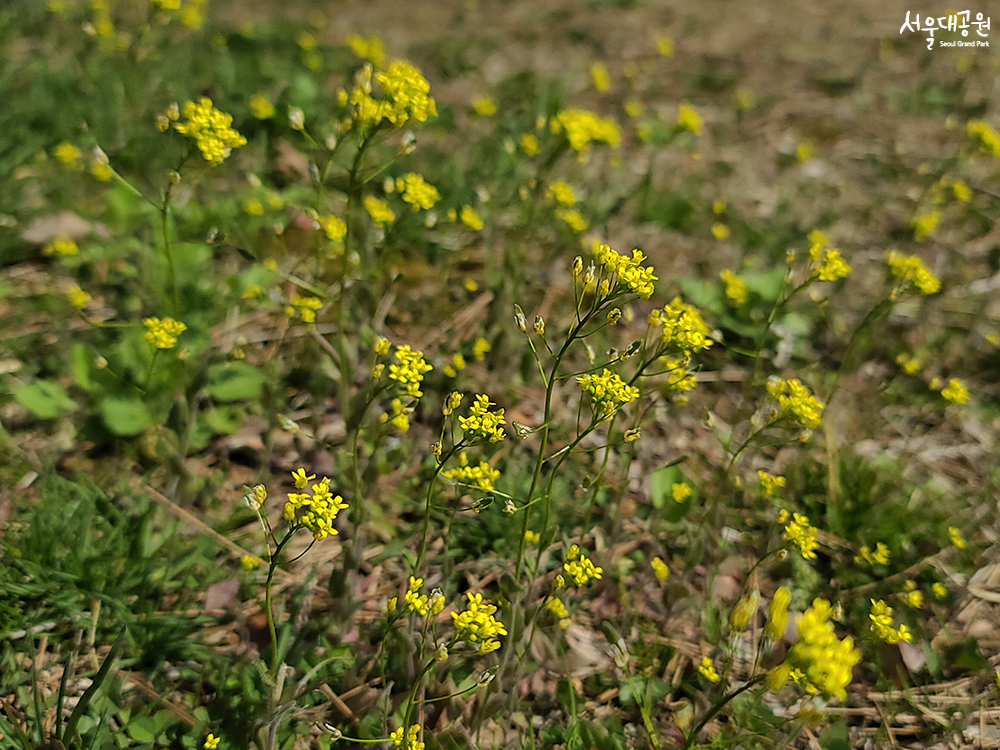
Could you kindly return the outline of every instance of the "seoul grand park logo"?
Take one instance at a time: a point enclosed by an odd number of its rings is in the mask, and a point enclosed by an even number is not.
[[[975,16],[975,20],[972,20],[972,11],[967,10],[938,17],[928,14],[924,15],[922,27],[920,13],[914,14],[911,21],[911,12],[907,11],[905,20],[900,29],[900,35],[905,31],[916,32],[923,31],[929,33],[927,40],[929,50],[933,47],[936,40],[934,36],[935,31],[948,32],[961,31],[961,37],[968,37],[970,28],[975,27],[976,34],[981,37],[987,37],[990,26],[990,18],[979,11]],[[957,39],[937,39],[939,47],[989,47],[989,41],[982,39],[965,40]]]

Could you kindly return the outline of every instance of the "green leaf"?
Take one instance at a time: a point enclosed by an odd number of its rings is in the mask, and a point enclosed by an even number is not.
[[[109,430],[114,434],[121,437],[131,437],[139,434],[153,424],[153,418],[148,408],[140,399],[111,397],[104,399],[100,404],[100,411],[102,419]]]
[[[68,395],[63,387],[52,381],[37,381],[20,386],[14,391],[14,399],[39,419],[55,419],[76,408],[75,402]]]
[[[219,401],[228,402],[254,399],[260,396],[265,378],[264,373],[248,364],[240,362],[213,365],[208,372],[208,383],[206,390],[211,397]]]
[[[676,462],[659,469],[650,476],[650,491],[654,507],[660,510],[665,510],[665,516],[668,521],[674,523],[678,522],[687,514],[697,497],[697,488],[686,478]],[[679,483],[687,483],[692,490],[692,494],[680,502],[673,500],[672,487]]]
[[[227,435],[235,433],[240,429],[242,422],[242,411],[239,407],[231,406],[225,407],[215,407],[205,411],[204,418],[205,423],[214,434],[222,434]]]
[[[88,392],[93,389],[93,381],[90,375],[90,370],[92,359],[85,344],[77,343],[72,347],[71,354],[70,367],[76,383],[80,388]]]
[[[147,743],[153,742],[157,734],[155,726],[152,718],[147,716],[138,717],[127,726],[127,731],[131,738],[138,742]]]

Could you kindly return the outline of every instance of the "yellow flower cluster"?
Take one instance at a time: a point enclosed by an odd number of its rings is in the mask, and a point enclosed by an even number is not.
[[[685,392],[693,389],[697,383],[696,376],[688,370],[689,359],[685,358],[682,359],[668,356],[664,356],[660,358],[664,365],[665,373],[667,376],[666,388],[670,391],[681,392]]]
[[[664,581],[669,577],[670,573],[669,566],[658,556],[653,558],[651,564],[654,574],[658,581],[662,583]]]
[[[473,100],[471,104],[472,109],[478,116],[487,117],[494,115],[498,110],[497,102],[492,98],[488,96],[480,96]]]
[[[966,135],[976,141],[981,150],[994,156],[1000,156],[1000,135],[986,121],[975,119],[967,122],[966,127]]]
[[[320,309],[322,305],[321,299],[315,297],[302,295],[296,292],[293,295],[289,305],[284,312],[290,316],[294,315],[297,311],[304,323],[311,323],[315,322],[316,316],[316,311]]]
[[[922,295],[934,294],[940,290],[940,282],[927,268],[917,256],[907,256],[895,250],[888,250],[885,257],[888,269],[891,275],[899,279],[904,283],[902,288],[893,293],[893,298],[900,292],[905,292],[913,289]]]
[[[758,477],[762,494],[764,498],[771,498],[779,488],[785,487],[786,481],[784,477],[771,474],[762,470],[758,470]]]
[[[414,173],[409,173],[396,179],[395,186],[404,201],[412,206],[414,211],[421,209],[431,209],[441,196],[434,186],[426,182],[421,175]]]
[[[637,387],[627,385],[617,374],[604,369],[601,375],[595,375],[589,374],[577,377],[576,379],[582,390],[590,396],[595,414],[602,416],[609,419],[618,407],[636,400],[639,396],[639,391]]]
[[[674,502],[680,503],[692,496],[693,491],[689,484],[685,482],[678,483],[673,483],[671,487],[671,496]]]
[[[839,640],[834,633],[831,621],[832,607],[828,601],[818,598],[813,601],[812,607],[798,618],[798,639],[790,650],[786,664],[799,672],[796,676],[809,693],[819,692],[827,696],[843,700],[846,696],[846,687],[850,680],[853,667],[860,661],[860,653],[854,646],[853,638],[849,637]]]
[[[730,270],[726,269],[720,272],[720,277],[725,286],[725,295],[731,302],[737,306],[743,305],[747,300],[748,293],[746,283]]]
[[[562,221],[573,231],[579,234],[585,231],[589,228],[589,223],[577,210],[565,209],[560,208],[556,210],[555,214],[558,219]]]
[[[532,133],[523,133],[518,140],[518,144],[530,158],[537,155],[541,149],[541,145],[538,138]]]
[[[348,506],[339,495],[335,496],[329,491],[330,479],[325,476],[320,482],[314,483],[310,489],[312,494],[304,493],[290,493],[283,509],[283,516],[289,524],[302,526],[311,531],[315,540],[319,541],[330,535],[335,535],[339,533],[332,525],[340,511]],[[303,468],[293,473],[296,489],[305,489],[310,478],[306,476]]]
[[[393,61],[385,72],[378,72],[374,77],[382,90],[383,98],[377,101],[371,94],[372,65],[366,64],[355,77],[355,85],[348,99],[354,107],[354,116],[357,121],[365,125],[377,126],[385,121],[396,127],[402,127],[410,118],[422,123],[430,116],[437,116],[436,103],[429,95],[430,86],[419,70],[406,61]]]
[[[913,608],[918,608],[922,607],[924,599],[921,591],[917,590],[915,581],[911,580],[907,580],[904,584],[903,597],[906,604]]]
[[[434,589],[430,595],[420,593],[424,582],[422,578],[411,577],[409,579],[408,590],[403,598],[408,610],[416,612],[422,616],[430,615],[435,616],[443,610],[445,602],[444,596],[439,589]]]
[[[546,193],[546,197],[555,200],[559,203],[568,207],[574,206],[577,201],[574,190],[571,185],[563,181],[557,181],[551,183],[548,187]]]
[[[766,387],[768,393],[779,403],[779,412],[781,416],[788,414],[805,427],[811,429],[819,426],[824,405],[809,392],[808,388],[797,379],[788,380],[777,378],[771,378]]]
[[[698,671],[704,678],[713,683],[719,682],[720,677],[714,667],[710,658],[706,656],[707,657],[703,657],[698,667]]]
[[[268,98],[262,94],[253,94],[249,100],[249,107],[252,115],[259,120],[263,120],[271,118],[275,115],[276,111],[274,104]]]
[[[64,165],[73,169],[78,169],[82,168],[82,153],[79,148],[72,144],[64,141],[57,145],[53,151],[53,155]]]
[[[914,218],[912,222],[914,237],[918,242],[923,240],[932,234],[940,222],[941,214],[939,210],[934,210],[927,213],[917,214]]]
[[[888,547],[880,541],[873,552],[867,545],[863,545],[860,549],[858,554],[854,559],[856,563],[864,562],[871,566],[880,565],[887,565],[890,560],[890,552]]]
[[[809,250],[810,258],[810,279],[821,281],[834,281],[849,275],[851,268],[843,258],[839,250],[826,247],[826,237],[821,233],[811,234],[809,235],[819,240],[813,242]]]
[[[768,620],[764,627],[764,636],[775,642],[782,638],[787,627],[788,609],[791,598],[790,590],[786,587],[778,587],[768,605]]]
[[[420,728],[419,724],[413,724],[406,731],[401,727],[395,730],[389,735],[394,747],[401,748],[401,750],[424,750],[425,744],[419,740]]]
[[[952,526],[947,529],[950,543],[955,547],[960,550],[965,548],[966,542],[961,532],[957,527]]]
[[[380,423],[391,423],[399,432],[404,433],[408,431],[410,425],[409,420],[409,415],[414,410],[410,407],[404,406],[400,398],[395,398],[391,400],[392,412],[386,412],[379,416]],[[378,365],[375,367],[382,367],[382,365]]]
[[[485,394],[475,396],[475,403],[471,406],[469,417],[458,417],[460,426],[467,435],[488,440],[493,443],[502,441],[505,437],[503,427],[506,423],[504,417],[504,409],[498,409],[490,413],[489,408],[493,404]]]
[[[176,131],[194,140],[205,160],[214,165],[220,164],[230,154],[232,149],[245,145],[247,141],[243,136],[231,127],[233,117],[216,109],[209,97],[201,97],[197,103],[190,101],[186,103],[183,112],[186,122],[179,122],[174,125]]]
[[[456,639],[480,644],[478,650],[480,654],[487,654],[500,648],[500,643],[496,638],[500,635],[508,635],[503,623],[493,617],[498,608],[488,601],[484,601],[481,594],[467,593],[468,603],[465,611],[451,614],[454,621]]]
[[[171,318],[160,319],[155,317],[151,317],[143,320],[147,330],[144,336],[146,341],[158,349],[170,349],[176,344],[178,336],[186,329],[186,325]]]
[[[475,210],[470,205],[464,205],[460,211],[459,218],[464,225],[476,231],[482,230],[484,223]]]
[[[617,147],[620,140],[620,132],[616,123],[609,119],[603,119],[586,110],[574,109],[561,111],[551,120],[550,129],[555,135],[564,132],[571,147],[580,154],[588,152],[592,143],[606,143],[613,147]]]
[[[353,53],[360,58],[369,60],[377,68],[381,68],[385,62],[385,52],[382,40],[376,34],[366,38],[356,34],[352,34],[346,38],[346,43]]]
[[[701,135],[703,125],[702,120],[698,112],[688,102],[684,102],[679,105],[678,111],[677,126],[683,130],[687,130],[693,133],[697,136]]]
[[[48,256],[56,255],[61,256],[67,256],[76,255],[79,249],[76,243],[67,237],[59,237],[43,247],[42,251],[43,255]]]
[[[365,196],[363,200],[363,205],[375,223],[380,225],[390,223],[395,219],[395,215],[386,201],[372,196]]]
[[[602,578],[603,569],[597,566],[581,552],[578,546],[574,544],[569,548],[563,568],[573,581],[576,586],[582,586],[592,580],[598,580]]]
[[[617,284],[623,284],[631,291],[644,299],[651,297],[654,291],[653,281],[658,279],[653,274],[653,268],[644,268],[640,265],[647,259],[640,250],[634,248],[631,258],[622,255],[606,244],[597,244],[594,249],[597,262],[609,278],[614,276]]]
[[[969,399],[969,392],[961,380],[953,378],[949,380],[949,384],[941,390],[941,394],[947,401],[957,404],[963,404]]]
[[[442,472],[443,476],[461,482],[472,484],[484,491],[491,491],[494,487],[494,481],[499,478],[500,472],[484,461],[480,462],[478,466],[470,466],[465,451],[459,454],[459,467]]]
[[[893,627],[892,609],[882,600],[871,599],[871,611],[869,617],[872,623],[872,633],[880,640],[889,644],[895,644],[901,641],[910,642],[912,637],[905,624],[901,624],[898,629]]]
[[[407,395],[413,398],[420,398],[423,394],[420,388],[424,374],[432,370],[432,366],[426,363],[421,352],[413,350],[409,345],[397,346],[395,353],[397,363],[389,366],[389,378],[405,385]]]
[[[91,295],[75,284],[68,289],[67,294],[69,300],[72,306],[81,310],[91,298]]]
[[[545,601],[545,607],[554,615],[559,619],[559,626],[563,629],[567,629],[571,623],[568,611],[562,601],[556,597],[548,596]]]
[[[336,242],[342,241],[346,235],[347,229],[346,223],[338,217],[332,216],[320,216],[317,220],[329,240]]]
[[[797,513],[793,514],[789,522],[789,512],[783,509],[779,512],[778,524],[786,524],[783,538],[796,546],[804,559],[812,559],[816,557],[815,550],[817,546],[816,535],[817,529],[810,525],[808,517]]]
[[[660,346],[668,353],[689,357],[695,352],[707,349],[714,343],[708,336],[708,327],[698,311],[693,306],[681,301],[680,296],[675,298],[661,310],[654,310],[649,316],[650,325],[663,325],[663,332],[660,337]]]

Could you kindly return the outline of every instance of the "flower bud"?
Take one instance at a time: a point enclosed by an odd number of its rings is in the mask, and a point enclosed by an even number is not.
[[[573,263],[572,270],[572,275],[575,277],[579,276],[583,269],[583,262],[581,256],[576,256]]]
[[[759,600],[759,591],[755,588],[737,603],[730,616],[730,624],[734,631],[742,631],[747,627],[751,619],[756,612]]]
[[[607,321],[609,325],[616,325],[622,317],[622,312],[619,308],[615,308],[608,312]]]
[[[533,327],[534,332],[538,335],[544,336],[545,328],[545,324],[543,318],[537,315],[534,320]]]
[[[527,328],[526,320],[522,310],[519,305],[515,304],[514,306],[515,310],[515,314],[514,318],[516,326],[520,332],[525,333]]]

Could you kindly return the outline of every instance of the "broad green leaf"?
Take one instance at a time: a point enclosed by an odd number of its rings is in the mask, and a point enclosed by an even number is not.
[[[147,406],[140,399],[111,397],[103,400],[100,404],[100,411],[102,419],[109,430],[114,434],[121,437],[131,437],[139,434],[153,424],[152,416]]]
[[[228,402],[254,399],[260,396],[265,377],[261,371],[248,364],[240,362],[213,365],[208,372],[208,383],[206,390],[211,397],[219,401]]]
[[[76,407],[75,403],[68,395],[63,387],[52,381],[37,381],[20,386],[14,391],[14,399],[39,419],[55,419],[72,410]]]

